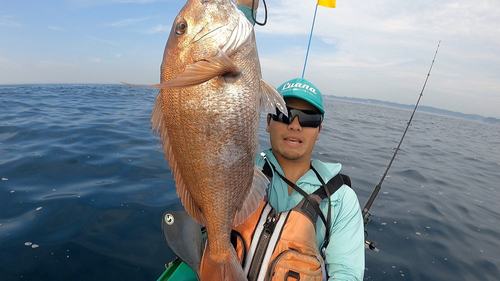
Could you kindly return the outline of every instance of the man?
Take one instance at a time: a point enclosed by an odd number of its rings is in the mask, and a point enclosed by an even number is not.
[[[323,118],[324,110],[320,91],[308,81],[304,79],[297,78],[286,82],[278,88],[285,100],[288,110],[288,118],[279,112],[267,116],[267,123],[266,132],[270,134],[271,149],[266,150],[256,158],[256,165],[263,167],[267,160],[273,168],[273,173],[268,191],[268,202],[279,212],[287,211],[295,207],[304,197],[291,186],[290,182],[309,194],[323,187],[322,183],[313,170],[318,172],[323,182],[327,182],[340,172],[341,164],[331,164],[312,159],[312,152],[322,128],[321,122]],[[362,280],[364,272],[364,227],[358,200],[356,195],[350,187],[344,184],[334,193],[330,196],[331,206],[328,210],[328,200],[324,199],[319,206],[325,217],[330,210],[331,218],[329,241],[324,257],[329,280]],[[321,248],[325,240],[326,226],[319,218],[316,224],[316,233],[317,245]],[[288,180],[288,185],[284,178]]]
[[[288,108],[288,117],[278,111],[267,116],[267,124],[266,131],[270,135],[271,148],[256,157],[256,165],[263,167],[267,161],[272,168],[272,176],[268,191],[267,199],[270,204],[278,213],[290,210],[296,206],[304,197],[292,187],[297,186],[308,194],[312,193],[322,187],[322,181],[327,182],[340,172],[341,164],[324,163],[318,160],[312,160],[312,152],[322,128],[321,122],[325,113],[320,92],[315,86],[305,79],[297,78],[289,81],[280,86],[278,90],[283,96]],[[349,186],[343,184],[337,191],[330,196],[330,208],[328,208],[328,200],[324,199],[319,206],[322,212],[326,217],[330,211],[331,219],[329,239],[324,256],[327,272],[330,280],[363,280],[365,262],[364,229],[363,221],[357,196]],[[317,244],[320,248],[324,245],[326,229],[325,225],[319,218],[316,224],[316,232]],[[252,0],[237,0],[238,7],[246,14],[248,19],[252,22],[251,13]],[[257,9],[258,1],[255,0],[253,11]],[[316,171],[321,178],[317,176]]]

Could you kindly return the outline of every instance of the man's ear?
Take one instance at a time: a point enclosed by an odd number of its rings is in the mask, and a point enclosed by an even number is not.
[[[321,124],[318,128],[318,134],[316,140],[317,142],[319,139],[319,133],[321,132],[322,126]]]
[[[267,116],[267,121],[266,132],[270,133],[268,132],[270,132],[270,128],[269,125],[270,127],[271,116],[269,113]]]

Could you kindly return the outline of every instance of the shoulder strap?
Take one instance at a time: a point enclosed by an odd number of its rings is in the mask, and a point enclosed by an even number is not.
[[[351,181],[350,177],[344,174],[341,174],[342,178],[343,178],[344,184],[345,184],[352,188]]]
[[[344,174],[338,174],[329,181],[328,180],[327,186],[329,190],[329,193],[332,194],[342,186],[342,184],[345,184],[352,188],[351,181],[349,176]],[[270,166],[268,161],[265,161],[265,163],[262,169],[262,172],[267,176],[272,178],[273,176],[273,172],[271,166]],[[313,194],[318,194],[322,199],[326,198],[326,194],[325,190],[320,188]]]
[[[268,161],[266,160],[264,165],[262,169],[262,172],[267,176],[272,178],[273,176],[273,172],[271,167]]]
[[[328,196],[323,185],[310,195],[316,195],[319,197],[319,201],[314,200],[310,200],[310,196],[302,190],[297,190],[300,194],[304,196],[303,203],[299,204],[301,212],[310,218],[314,223],[317,219],[319,215],[326,228],[329,225],[327,220],[324,215],[321,211],[319,207],[319,203]],[[344,183],[343,178],[341,174],[337,174],[336,176],[329,181],[326,185],[329,194],[331,195],[339,189]]]
[[[346,175],[340,174],[338,174],[335,176],[326,183],[326,186],[328,190],[330,195],[331,195],[335,192],[344,184],[350,186],[350,178]],[[319,188],[312,194],[317,194],[321,199],[325,199],[327,197],[325,188]]]

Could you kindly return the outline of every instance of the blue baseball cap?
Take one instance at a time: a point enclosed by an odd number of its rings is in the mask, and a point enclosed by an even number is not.
[[[282,95],[284,99],[289,98],[296,98],[301,99],[311,104],[319,110],[323,115],[325,112],[323,106],[321,92],[310,82],[305,79],[301,78],[295,78],[283,84],[277,89]]]

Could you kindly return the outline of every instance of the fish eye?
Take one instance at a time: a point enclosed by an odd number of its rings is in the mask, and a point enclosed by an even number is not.
[[[187,29],[187,23],[185,21],[181,21],[181,22],[177,24],[175,28],[175,32],[177,35],[181,35],[185,33]]]

